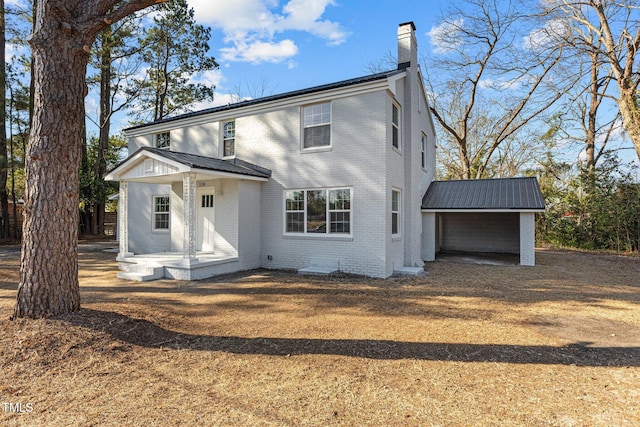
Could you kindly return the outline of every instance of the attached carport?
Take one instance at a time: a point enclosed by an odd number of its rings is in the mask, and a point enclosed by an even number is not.
[[[434,261],[437,253],[443,251],[478,253],[506,253],[519,254],[521,265],[535,266],[535,212],[544,212],[545,207],[543,198],[536,178],[521,178],[445,181],[433,181],[422,200],[423,226],[422,255],[425,261]]]

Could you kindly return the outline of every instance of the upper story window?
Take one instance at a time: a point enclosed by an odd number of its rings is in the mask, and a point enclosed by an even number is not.
[[[303,107],[303,149],[322,147],[327,147],[331,145],[331,102],[316,104]]]
[[[167,195],[163,195],[159,196],[153,196],[153,230],[168,230],[170,222],[170,197]]]
[[[399,150],[400,148],[400,109],[394,102],[392,105],[392,118],[391,122],[392,126],[392,143],[393,147]]]
[[[223,157],[230,157],[235,156],[235,138],[236,130],[235,121],[228,121],[223,123]]]
[[[351,189],[347,188],[335,189],[293,190],[285,191],[285,233],[320,234],[351,234]]]
[[[427,152],[427,139],[426,135],[422,132],[421,141],[421,165],[423,169],[426,169],[426,164],[427,158],[426,160]]]
[[[170,149],[170,132],[164,132],[156,134],[155,143],[156,148],[165,149]]]

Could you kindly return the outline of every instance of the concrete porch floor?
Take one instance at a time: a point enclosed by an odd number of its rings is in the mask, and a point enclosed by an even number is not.
[[[197,280],[236,271],[239,258],[236,254],[225,254],[206,252],[198,252],[195,259],[186,260],[181,252],[159,252],[161,253],[137,254],[125,257],[117,257],[118,264],[120,271],[116,276],[122,279],[140,281],[147,281],[165,278],[188,280]]]

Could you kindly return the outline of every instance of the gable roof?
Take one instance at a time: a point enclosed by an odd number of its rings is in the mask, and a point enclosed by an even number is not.
[[[404,69],[392,70],[360,77],[294,91],[248,100],[226,105],[183,114],[162,119],[157,121],[126,128],[125,131],[137,129],[159,124],[203,115],[232,110],[255,105],[314,93],[372,82],[385,79],[403,73]]]
[[[521,178],[510,178],[467,180],[439,181],[432,182],[422,200],[422,210],[506,210],[523,211],[527,210],[540,211],[545,209],[544,201],[536,177],[523,177]]]
[[[142,147],[122,162],[106,175],[104,179],[113,180],[135,165],[140,163],[146,158],[162,159],[174,167],[173,173],[206,171],[264,179],[271,178],[271,170],[259,166],[239,159],[230,159],[226,160],[187,153],[168,151],[170,150],[147,147]]]
[[[263,178],[270,178],[271,174],[271,170],[264,168],[248,162],[243,161],[237,158],[225,160],[187,153],[168,151],[170,150],[148,147],[144,147],[137,151],[143,150],[154,153],[167,159],[180,163],[193,169],[197,169],[217,171],[258,177]]]

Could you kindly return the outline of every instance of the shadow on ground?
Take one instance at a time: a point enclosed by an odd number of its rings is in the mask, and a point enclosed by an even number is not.
[[[84,309],[76,313],[59,317],[54,320],[107,333],[117,340],[134,345],[149,348],[179,349],[288,357],[299,355],[330,355],[387,360],[413,359],[418,360],[524,364],[568,365],[581,366],[640,366],[640,347],[626,348],[619,347],[597,348],[588,347],[589,343],[578,343],[560,347],[546,346],[403,342],[388,340],[326,339],[220,336],[185,334],[166,329],[146,320],[132,318],[118,313],[88,309]]]

